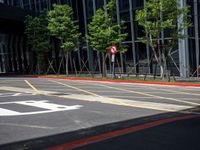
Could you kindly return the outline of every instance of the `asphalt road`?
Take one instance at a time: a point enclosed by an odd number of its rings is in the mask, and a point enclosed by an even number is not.
[[[169,149],[164,145],[169,145],[177,140],[177,145],[176,149],[180,147],[185,142],[178,142],[184,140],[189,141],[190,149],[194,149],[199,146],[196,142],[200,142],[197,138],[200,133],[200,123],[199,119],[200,111],[199,107],[200,103],[200,88],[196,87],[180,87],[174,86],[152,85],[120,83],[116,83],[89,81],[78,81],[68,80],[46,79],[20,78],[0,78],[0,149],[40,149],[49,148],[68,143],[72,145],[74,140],[80,143],[84,139],[99,136],[97,141],[93,140],[89,142],[87,146],[81,145],[72,146],[71,148],[82,149],[104,149],[129,149],[133,146],[137,149],[145,149],[145,144],[152,149],[157,149],[151,146],[157,145],[158,148]],[[176,118],[150,126],[141,127],[141,130],[136,132],[129,131],[130,128],[138,128],[138,125],[145,125],[146,123],[169,119],[170,118]],[[117,136],[109,136],[116,131],[120,132]],[[179,120],[176,119],[183,116],[187,118]],[[121,132],[125,129],[129,132]],[[103,139],[101,135],[107,136]],[[177,134],[183,132],[184,130],[184,134]],[[159,140],[163,138],[164,136],[164,140]]]

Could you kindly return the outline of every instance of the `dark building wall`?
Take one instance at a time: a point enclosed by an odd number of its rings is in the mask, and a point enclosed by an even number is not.
[[[83,37],[85,37],[85,34],[87,34],[87,26],[91,19],[97,9],[102,7],[106,4],[107,0],[20,0],[4,0],[6,5],[0,5],[0,20],[2,23],[1,28],[0,26],[1,33],[10,33],[19,37],[23,30],[23,26],[22,21],[28,10],[39,12],[45,8],[49,10],[51,9],[53,3],[62,4],[67,4],[71,5],[74,11],[74,15],[78,22],[80,26],[80,30]],[[129,73],[142,73],[140,74],[152,73],[153,69],[155,69],[155,66],[152,62],[152,58],[151,51],[149,47],[141,43],[137,38],[140,37],[144,34],[141,27],[140,28],[135,20],[135,16],[136,10],[144,5],[144,0],[117,0],[116,4],[117,8],[116,13],[117,21],[123,19],[126,23],[127,29],[125,30],[129,33],[127,39],[123,43],[129,46],[128,50],[126,54],[117,56],[119,65],[122,69],[121,72],[125,71]],[[199,64],[199,45],[195,43],[199,42],[200,31],[199,33],[200,25],[200,0],[179,0],[182,1],[186,1],[191,7],[192,18],[193,25],[188,31],[190,38],[188,39],[189,43],[189,51],[188,56],[190,64],[190,74],[198,75],[194,73],[196,69]],[[78,69],[87,70],[88,67],[91,70],[99,71],[101,67],[99,53],[93,52],[89,45],[85,41],[80,48],[72,54],[72,59],[78,60],[76,65]],[[177,65],[179,67],[179,50],[173,50],[173,58]],[[178,69],[170,59],[169,61],[173,69],[175,74],[179,74],[179,68]],[[71,65],[72,72],[74,70],[73,63]],[[195,13],[195,9],[197,5],[196,16]],[[18,11],[18,13],[13,13],[13,11]],[[22,8],[27,11],[25,11],[18,8]],[[13,28],[14,24],[17,28]],[[9,9],[9,12],[5,11]],[[25,41],[24,39],[19,41]],[[80,41],[84,41],[84,38],[82,40]]]
[[[29,14],[33,15],[33,12],[25,11],[23,9],[10,6],[4,4],[0,4],[0,72],[18,72],[23,73],[28,72],[28,68],[30,63],[31,55],[31,54],[28,48],[27,48],[24,36],[24,22],[25,16]]]

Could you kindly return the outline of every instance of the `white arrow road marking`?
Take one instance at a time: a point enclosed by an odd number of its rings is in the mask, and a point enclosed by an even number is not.
[[[22,105],[35,107],[45,109],[47,110],[42,111],[26,112],[19,112],[6,109],[2,108],[0,108],[0,116],[13,116],[28,115],[39,114],[55,112],[71,110],[79,109],[84,106],[80,105],[76,105],[70,106],[56,104],[50,103],[46,100],[38,101],[30,100],[28,101],[22,101],[8,102],[4,102],[0,103],[0,105],[9,104],[18,104]]]
[[[21,113],[14,111],[2,108],[0,108],[0,116],[5,116],[6,115],[10,116],[15,115],[19,115]]]

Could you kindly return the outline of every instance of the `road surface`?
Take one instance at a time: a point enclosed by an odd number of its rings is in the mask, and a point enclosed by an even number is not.
[[[170,149],[170,146],[175,149],[189,149],[199,149],[200,138],[197,137],[200,135],[200,87],[194,87],[169,86],[161,85],[150,85],[131,83],[116,83],[93,81],[83,81],[51,79],[17,78],[0,78],[0,149],[46,149],[44,148],[54,149],[58,148],[65,149],[107,149],[111,150],[118,149],[143,149]]]

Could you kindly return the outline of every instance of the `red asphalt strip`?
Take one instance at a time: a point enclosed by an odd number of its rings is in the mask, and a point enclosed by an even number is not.
[[[160,120],[147,123],[142,124],[127,128],[115,131],[102,134],[91,137],[86,138],[78,140],[73,141],[65,144],[55,146],[55,147],[48,148],[45,150],[68,150],[80,147],[86,145],[98,142],[109,139],[123,135],[136,132],[139,131],[149,128],[157,126],[168,123],[176,121],[185,120],[187,119],[198,118],[200,117],[200,115],[188,115],[186,116],[182,116],[170,118]]]
[[[73,78],[68,77],[70,78],[65,77],[49,76],[31,76],[29,77],[36,78],[44,78],[55,79],[70,80],[79,80],[94,81],[101,81],[120,83],[132,83],[147,84],[162,85],[180,86],[185,86],[200,87],[200,84],[179,83],[162,82],[154,82],[144,81],[128,80],[117,80],[101,79],[87,78],[71,77]]]

